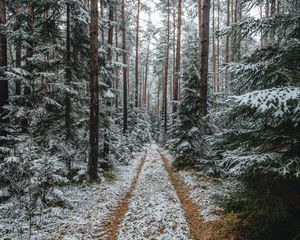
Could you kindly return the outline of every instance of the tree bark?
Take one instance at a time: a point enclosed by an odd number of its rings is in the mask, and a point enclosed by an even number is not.
[[[67,12],[66,21],[66,73],[65,84],[69,86],[71,82],[71,45],[70,26],[70,4],[66,3]],[[66,138],[68,141],[71,137],[71,102],[69,94],[66,94],[65,99],[65,104],[66,106],[65,113],[66,134]]]
[[[91,0],[91,14],[90,37],[90,55],[91,59],[90,66],[90,134],[89,139],[90,149],[90,153],[88,165],[88,181],[93,182],[98,179],[97,170],[98,166],[99,146],[99,96],[98,63],[98,11],[97,0]]]
[[[118,66],[115,71],[116,78],[115,85],[116,92],[115,103],[116,108],[118,108],[119,104],[119,80],[120,74]],[[118,32],[118,19],[117,4],[115,4],[115,22],[117,23],[115,27],[115,46],[118,50],[119,45]],[[119,56],[117,51],[116,54],[116,62],[119,62]]]
[[[225,75],[225,89],[226,93],[228,90],[228,83],[229,79],[228,74],[228,69],[227,65],[229,64],[229,41],[230,41],[229,37],[229,33],[226,34],[225,51],[225,62],[226,66]],[[230,25],[230,0],[227,0],[227,19],[226,26],[229,27]]]
[[[212,65],[213,83],[213,91],[216,92],[217,90],[216,73],[216,48],[215,39],[216,41],[215,34],[215,0],[213,0],[212,3],[212,30],[213,34],[212,39]]]
[[[231,49],[232,47],[232,52],[231,59],[233,63],[236,59],[237,43],[236,43],[237,41],[236,34],[235,32],[232,36],[232,44]],[[233,17],[232,20],[232,24],[237,23],[238,13],[238,1],[236,0],[232,0],[233,2],[233,6],[232,13]]]
[[[126,9],[125,0],[122,0],[122,47],[124,52],[123,53],[123,64],[127,67],[123,68],[123,133],[125,134],[127,133],[128,125],[128,88],[127,79],[128,69],[129,67],[127,65],[127,54],[126,49],[127,51],[126,42]]]
[[[167,117],[168,111],[167,107],[168,107],[167,95],[168,79],[169,61],[169,53],[170,35],[170,4],[169,0],[167,2],[167,30],[166,45],[165,56],[164,69],[163,88],[163,104],[162,108],[164,121],[164,132],[166,135],[167,131]]]
[[[210,13],[210,0],[204,0],[202,10],[203,18],[201,30],[201,43],[202,47],[201,54],[201,61],[200,78],[201,76],[200,85],[200,110],[201,114],[203,117],[207,115],[208,111],[207,99],[208,81],[208,67],[209,45],[209,27],[210,17],[209,19]]]
[[[137,0],[137,8],[136,25],[136,47],[135,64],[135,107],[138,107],[139,105],[139,36],[140,18],[140,4],[141,4],[140,0]]]
[[[148,81],[149,67],[149,63],[150,47],[150,40],[149,38],[147,45],[146,63],[145,70],[145,75],[144,92],[144,100],[143,98],[144,105],[146,108],[147,102],[147,91]]]
[[[3,106],[8,104],[8,81],[5,75],[5,69],[7,66],[7,40],[5,34],[1,33],[0,36],[0,87],[0,123],[3,123],[8,121],[3,119],[3,115],[5,114],[5,109],[4,111]],[[0,0],[0,23],[1,31],[2,31],[4,26],[6,23],[6,5],[5,0]],[[0,133],[0,135],[4,134],[5,133]]]
[[[178,0],[178,14],[177,29],[176,48],[176,54],[175,73],[175,79],[173,87],[174,87],[173,92],[173,102],[174,100],[173,107],[173,113],[176,113],[178,108],[179,94],[179,78],[181,63],[181,36],[182,16],[182,0]]]
[[[216,60],[217,76],[217,92],[219,92],[221,87],[220,84],[220,38],[218,35],[217,40],[217,47]],[[220,0],[218,0],[218,4],[217,19],[217,28],[219,32],[220,29]]]
[[[201,43],[201,34],[202,18],[202,0],[198,0],[198,22],[199,32],[198,30],[199,34],[199,40]]]
[[[111,64],[112,58],[112,53],[113,37],[113,32],[114,28],[112,24],[112,23],[114,20],[114,5],[113,3],[109,3],[109,19],[110,23],[108,31],[108,58]]]
[[[65,85],[70,86],[72,76],[71,75],[71,47],[70,18],[70,4],[66,3],[66,31],[66,68]],[[66,93],[65,100],[65,106],[66,104],[65,111],[65,115],[66,135],[66,141],[69,141],[71,138],[71,101],[70,97],[68,93]],[[66,167],[68,171],[69,179],[71,179],[71,159],[67,157],[66,163]]]

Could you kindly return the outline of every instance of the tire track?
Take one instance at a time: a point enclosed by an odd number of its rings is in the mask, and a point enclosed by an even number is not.
[[[186,220],[187,224],[188,222],[190,236],[192,239],[197,240],[203,239],[202,235],[203,229],[203,222],[201,216],[200,217],[198,206],[194,203],[193,202],[189,196],[189,191],[188,189],[182,181],[177,178],[171,166],[168,161],[160,151],[158,150],[160,154],[160,156],[165,168],[169,175],[171,182],[175,189],[182,206]]]
[[[93,238],[93,239],[97,240],[101,240],[105,239],[110,240],[117,240],[118,230],[121,223],[125,215],[128,210],[128,207],[133,193],[136,188],[137,182],[145,162],[147,155],[147,151],[146,149],[144,157],[141,159],[141,163],[139,165],[137,169],[137,173],[133,179],[129,189],[116,207],[112,210],[108,216],[107,220],[100,226],[100,231],[101,233]]]

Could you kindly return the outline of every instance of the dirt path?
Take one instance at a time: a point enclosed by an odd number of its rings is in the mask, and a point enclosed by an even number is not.
[[[116,240],[118,232],[119,226],[125,215],[128,210],[128,207],[132,194],[136,187],[136,185],[142,169],[144,165],[147,154],[147,150],[143,158],[142,158],[137,170],[137,172],[133,180],[129,189],[126,193],[122,200],[119,203],[110,213],[107,219],[103,225],[101,227],[100,233],[93,238],[95,239],[105,239]]]
[[[188,190],[182,182],[177,178],[165,157],[159,153],[157,144],[152,144],[148,149],[147,155],[143,158],[130,188],[118,205],[110,214],[107,221],[102,227],[101,233],[93,239],[126,240],[160,239],[169,240],[178,240],[201,239],[200,235],[202,223],[197,206],[192,201],[189,197]]]
[[[164,164],[164,166],[170,177],[172,183],[180,200],[181,204],[182,207],[184,211],[185,217],[189,226],[189,230],[190,236],[193,239],[198,240],[202,239],[203,234],[202,229],[203,224],[202,219],[199,214],[199,210],[197,205],[191,200],[189,196],[189,192],[185,184],[178,179],[173,171],[173,170],[166,158],[160,153],[161,158]]]

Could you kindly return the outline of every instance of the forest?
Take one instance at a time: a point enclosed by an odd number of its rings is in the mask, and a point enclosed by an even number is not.
[[[0,239],[7,240],[35,239],[40,240],[253,240],[300,240],[300,0],[0,0]]]

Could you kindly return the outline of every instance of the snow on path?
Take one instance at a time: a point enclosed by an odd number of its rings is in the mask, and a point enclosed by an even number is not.
[[[136,239],[141,240],[145,239],[154,240],[164,239],[165,240],[183,240],[188,239],[189,233],[188,225],[185,219],[183,210],[175,190],[170,181],[169,176],[164,167],[157,150],[158,146],[153,143],[148,149],[147,157],[136,187],[131,200],[128,211],[119,229],[118,240],[134,240]]]
[[[127,191],[135,174],[141,159],[143,156],[144,152],[136,154],[130,161],[130,164],[126,166],[118,166],[115,173],[116,179],[113,181],[106,181],[99,183],[101,184],[88,185],[81,187],[76,186],[65,189],[65,195],[70,201],[73,208],[71,209],[63,209],[57,208],[53,209],[47,217],[48,226],[43,225],[43,231],[37,232],[33,239],[61,240],[88,240],[93,239],[94,233],[105,219],[105,217],[113,206],[117,204]]]
[[[216,178],[208,177],[200,171],[199,172],[191,170],[181,170],[175,173],[178,179],[180,179],[185,185],[189,189],[190,197],[194,203],[198,206],[200,213],[204,223],[214,221],[220,219],[220,214],[223,209],[219,207],[215,200],[216,199],[223,199],[228,196],[229,192],[238,187],[238,182],[235,180],[230,178],[226,179],[220,179]],[[171,165],[175,161],[174,157],[166,150],[162,150],[162,152]]]

